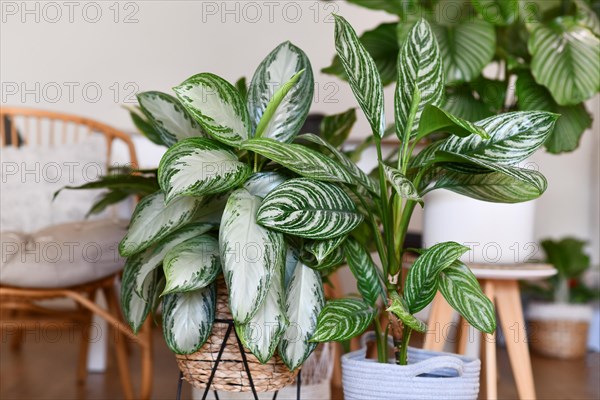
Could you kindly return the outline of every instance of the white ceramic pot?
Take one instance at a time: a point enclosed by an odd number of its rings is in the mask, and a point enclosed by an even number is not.
[[[426,248],[438,243],[448,241],[455,241],[471,248],[461,259],[465,262],[495,264],[505,264],[524,263],[530,261],[538,255],[539,247],[535,240],[534,233],[535,201],[515,204],[502,204],[486,202],[469,198],[446,190],[436,190],[426,195],[424,213],[423,243]]]

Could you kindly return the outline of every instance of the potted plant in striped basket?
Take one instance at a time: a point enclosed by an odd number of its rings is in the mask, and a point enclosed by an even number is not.
[[[299,181],[287,181],[265,197],[257,213],[257,221],[267,228],[293,235],[308,235],[320,241],[311,244],[320,258],[345,257],[356,278],[361,298],[334,299],[328,302],[320,313],[311,342],[341,341],[360,335],[372,324],[376,330],[371,335],[377,344],[378,363],[365,358],[365,349],[343,356],[344,391],[346,399],[445,398],[449,397],[476,399],[479,385],[479,361],[412,349],[408,346],[412,331],[424,332],[428,327],[413,315],[429,304],[439,290],[453,307],[473,326],[484,332],[493,332],[496,326],[493,306],[481,290],[473,274],[459,259],[469,248],[454,242],[443,242],[426,249],[414,250],[419,254],[404,281],[402,277],[403,243],[414,207],[423,204],[424,194],[444,188],[466,196],[492,202],[510,203],[526,201],[540,196],[546,190],[546,181],[539,172],[520,168],[516,166],[540,147],[551,132],[558,116],[548,112],[526,111],[501,114],[475,122],[466,121],[440,108],[444,91],[443,65],[437,41],[427,21],[419,20],[409,30],[399,52],[394,110],[395,132],[400,142],[395,157],[387,160],[382,157],[381,142],[385,128],[382,81],[374,61],[346,20],[336,15],[335,21],[336,45],[339,60],[357,100],[371,127],[379,164],[376,181],[366,175],[343,153],[323,139],[314,135],[301,135],[298,139],[316,144],[343,165],[346,173],[329,177],[351,193],[364,220],[360,228],[346,236],[329,234],[330,229],[353,226],[358,223],[355,213],[333,213],[323,212],[300,216],[297,211],[311,208],[313,199],[321,198],[320,192]],[[278,148],[292,148],[267,139],[249,139],[242,147],[289,167],[301,163],[316,174],[325,172],[325,165],[318,165],[301,151],[284,152]],[[370,256],[364,233],[370,229],[381,264],[377,265]],[[393,362],[388,360],[388,332],[396,352]],[[419,153],[414,155],[416,145],[426,138],[430,143]],[[382,326],[380,317],[386,313],[390,322]]]

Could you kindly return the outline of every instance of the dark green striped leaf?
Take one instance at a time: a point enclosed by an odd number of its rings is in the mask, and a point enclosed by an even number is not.
[[[404,294],[410,313],[413,314],[421,310],[431,303],[438,289],[438,276],[440,272],[447,268],[470,249],[469,248],[454,242],[444,242],[435,245],[424,251],[416,260],[411,267],[407,276],[405,285]]]
[[[304,247],[305,250],[314,255],[318,264],[322,263],[323,261],[347,239],[347,236],[339,236],[333,239],[317,240],[311,241],[307,243]]]
[[[125,267],[123,273],[121,283],[120,302],[124,317],[134,333],[137,333],[147,318],[152,308],[152,303],[149,299],[156,297],[158,284],[157,273],[156,269],[146,276],[141,289],[141,296],[135,291],[137,269]]]
[[[223,79],[213,74],[207,73],[202,73],[192,76],[174,89],[181,102],[200,124],[205,131],[219,141],[232,146],[238,146],[250,136],[250,120],[245,102],[235,87]]]
[[[395,292],[390,293],[391,302],[390,306],[385,311],[391,312],[401,321],[410,328],[419,332],[425,332],[427,329],[427,325],[423,322],[411,314],[408,310],[408,306],[403,298],[399,294]]]
[[[366,249],[354,239],[350,238],[343,244],[344,251],[349,267],[357,281],[358,290],[366,302],[372,305],[376,304],[378,297],[385,298],[385,290],[383,285],[381,273]]]
[[[257,222],[270,229],[310,239],[328,239],[344,235],[356,227],[362,220],[362,216],[358,213],[354,204],[345,192],[336,185],[302,178],[290,180],[280,185],[265,198],[257,212]]]
[[[347,340],[360,334],[365,331],[377,314],[377,310],[363,300],[348,298],[344,299],[329,300],[319,315],[316,331],[312,337],[310,342],[323,342]]]
[[[392,186],[396,192],[401,198],[405,198],[411,200],[418,201],[422,201],[421,197],[411,181],[407,178],[398,170],[394,168],[381,163],[379,167],[383,168],[386,179]]]
[[[383,91],[382,82],[376,65],[371,56],[361,43],[356,33],[349,23],[341,16],[334,15],[335,21],[335,38],[336,50],[346,73],[351,87],[360,106],[369,121],[373,134],[383,137],[385,129],[385,121],[383,99]]]
[[[472,134],[477,135],[485,139],[489,138],[486,132],[475,124],[464,119],[455,116],[447,111],[432,105],[425,105],[418,129],[418,133],[415,140],[421,139],[432,133],[439,132],[447,132],[461,137],[465,137]]]

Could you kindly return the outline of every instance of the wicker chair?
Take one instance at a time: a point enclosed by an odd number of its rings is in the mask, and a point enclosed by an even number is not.
[[[102,278],[63,287],[26,287],[4,284],[0,279],[0,310],[2,314],[0,329],[12,329],[12,348],[17,351],[20,347],[24,329],[35,329],[52,322],[55,327],[57,322],[70,323],[74,322],[89,328],[94,314],[107,321],[115,339],[114,344],[117,364],[125,397],[129,399],[137,398],[150,399],[152,379],[152,360],[151,323],[149,319],[136,337],[131,331],[121,316],[116,287],[121,272],[116,265],[117,270]],[[137,160],[133,144],[129,136],[109,126],[87,118],[54,112],[20,108],[1,108],[0,113],[0,147],[13,146],[57,146],[79,141],[82,135],[101,134],[106,139],[107,163],[111,161],[113,142],[120,141],[126,146],[131,164],[137,166]],[[138,344],[141,349],[141,382],[139,395],[135,395],[129,371],[128,345],[126,338]],[[78,367],[78,382],[83,383],[87,376],[87,357],[89,342],[82,337]],[[42,306],[40,300],[66,298],[76,302],[77,308],[72,310],[62,310]],[[103,292],[108,306],[106,310],[95,303],[95,297],[99,290]],[[26,263],[20,267],[28,268]]]

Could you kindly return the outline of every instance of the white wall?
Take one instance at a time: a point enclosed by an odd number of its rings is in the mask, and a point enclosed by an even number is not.
[[[2,82],[2,104],[21,105],[72,112],[92,117],[126,130],[133,130],[127,115],[121,108],[121,104],[134,101],[132,96],[135,92],[156,89],[165,91],[196,73],[207,71],[216,73],[232,81],[242,76],[250,77],[260,61],[271,49],[284,40],[289,40],[305,50],[312,61],[317,84],[313,110],[328,113],[340,112],[356,105],[348,86],[334,78],[320,73],[320,69],[328,65],[334,53],[333,24],[328,16],[333,11],[343,15],[361,32],[393,17],[383,13],[364,10],[343,2],[327,3],[308,0],[283,2],[191,1],[150,1],[120,2],[116,8],[113,1],[77,2],[71,10],[65,2],[2,2],[2,23],[0,27],[0,78]],[[589,104],[596,118],[592,132],[587,132],[578,151],[558,157],[540,153],[534,158],[549,180],[549,190],[540,201],[536,229],[538,237],[557,237],[568,234],[591,239],[594,262],[599,263],[599,220],[598,205],[600,109],[597,99]],[[367,125],[362,115],[353,136],[358,137],[368,134]],[[392,109],[393,94],[388,89],[386,100],[388,110]],[[416,213],[413,227],[420,228],[420,213]],[[125,23],[127,15],[132,23]]]

